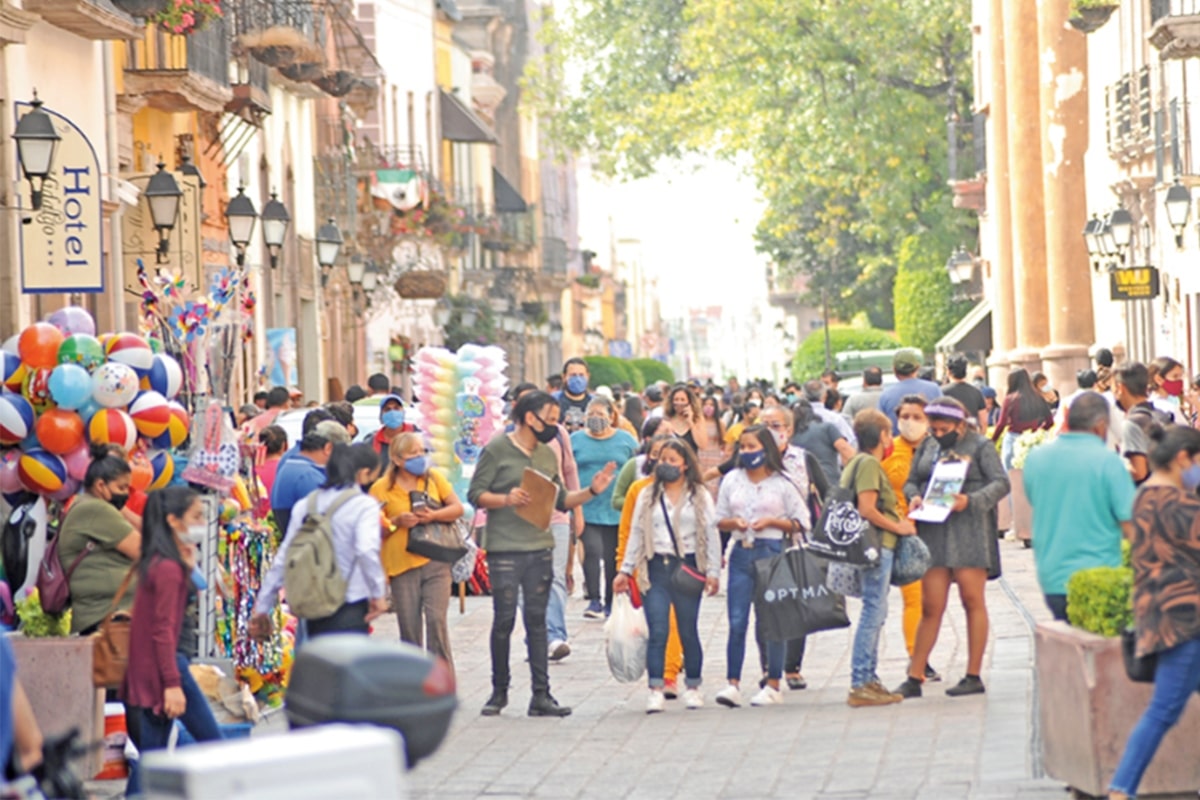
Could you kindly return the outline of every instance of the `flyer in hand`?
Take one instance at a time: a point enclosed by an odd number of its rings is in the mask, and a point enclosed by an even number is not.
[[[970,464],[969,460],[942,460],[936,463],[927,489],[919,508],[913,510],[908,514],[909,518],[915,521],[931,523],[941,523],[946,521],[952,511],[956,496],[960,493]]]

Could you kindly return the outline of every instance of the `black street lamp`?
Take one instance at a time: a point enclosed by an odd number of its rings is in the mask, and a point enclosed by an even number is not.
[[[347,265],[347,278],[353,287],[358,288],[362,286],[366,270],[366,264],[361,256],[356,255],[351,257]]]
[[[226,208],[225,215],[229,231],[230,238],[235,248],[237,266],[243,267],[247,248],[251,240],[258,215],[252,201],[244,192],[244,186],[239,186],[237,194],[231,199]]]
[[[974,276],[974,268],[975,264],[974,257],[960,245],[952,254],[946,263],[946,268],[953,286],[960,287],[971,282]]]
[[[151,177],[144,192],[150,211],[153,225],[159,236],[159,243],[156,252],[156,262],[160,264],[167,262],[169,253],[169,237],[178,219],[180,204],[183,193],[173,175],[165,169],[165,164],[160,159],[157,172]]]
[[[1104,224],[1094,213],[1086,224],[1082,233],[1090,260],[1094,269],[1098,269],[1102,255],[1101,240]]]
[[[380,271],[377,265],[373,262],[368,262],[364,271],[361,284],[363,290],[365,294],[369,295],[375,291],[378,285],[380,275]]]
[[[16,141],[19,162],[26,179],[30,185],[32,210],[39,210],[42,205],[44,180],[52,170],[55,149],[61,137],[55,129],[53,120],[48,113],[40,109],[43,104],[38,98],[35,91],[30,111],[23,115],[18,122],[12,137]]]
[[[1123,208],[1116,208],[1109,214],[1107,227],[1115,249],[1115,253],[1123,263],[1124,255],[1132,240],[1133,221],[1131,213]]]
[[[269,252],[272,270],[277,267],[279,254],[283,246],[287,229],[290,223],[290,215],[285,205],[277,199],[277,193],[272,192],[271,199],[267,202],[261,215],[263,226],[263,237]]]
[[[1176,178],[1174,184],[1168,189],[1165,199],[1165,204],[1168,220],[1174,230],[1177,249],[1183,249],[1183,242],[1184,232],[1189,218],[1192,199],[1190,190],[1186,187]]]
[[[343,238],[332,216],[317,230],[316,237],[317,260],[322,269],[330,269],[335,263],[343,243]]]

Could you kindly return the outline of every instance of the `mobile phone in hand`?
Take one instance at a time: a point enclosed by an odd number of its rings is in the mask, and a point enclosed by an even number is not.
[[[423,492],[415,491],[409,493],[410,497],[410,503],[412,512],[416,512],[428,508],[428,500],[427,495]]]

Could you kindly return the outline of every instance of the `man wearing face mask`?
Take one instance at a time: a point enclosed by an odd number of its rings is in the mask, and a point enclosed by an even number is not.
[[[563,368],[563,389],[554,395],[559,404],[561,423],[572,433],[581,429],[587,408],[594,396],[589,394],[590,372],[586,362],[582,358],[572,357],[565,362]]]
[[[305,435],[299,444],[299,454],[279,467],[271,496],[272,510],[276,523],[283,532],[287,530],[293,508],[297,501],[319,488],[325,479],[325,467],[332,452],[335,441],[330,435],[334,433],[329,426],[342,427],[330,419],[318,424],[312,432]],[[341,428],[341,437],[348,441],[345,431]]]
[[[1056,619],[1066,621],[1066,582],[1078,570],[1101,566],[1121,566],[1121,538],[1131,536],[1135,486],[1121,458],[1105,446],[1109,413],[1106,399],[1094,392],[1085,392],[1075,399],[1067,415],[1067,430],[1050,442],[1032,450],[1026,460],[1023,476],[1026,494],[1033,509],[1033,547],[1038,576],[1047,605]]]
[[[410,424],[406,422],[403,400],[396,394],[383,395],[380,405],[380,413],[381,427],[376,433],[372,441],[373,448],[382,456],[386,454],[392,440],[403,433],[412,432],[416,429]]]

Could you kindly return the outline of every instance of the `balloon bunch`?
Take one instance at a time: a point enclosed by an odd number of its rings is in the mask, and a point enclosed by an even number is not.
[[[181,445],[188,436],[189,414],[176,399],[184,387],[184,374],[177,360],[163,352],[162,342],[128,333],[95,335],[95,322],[85,309],[67,306],[12,337],[0,349],[3,389],[0,393],[0,493],[11,499],[25,491],[62,501],[76,493],[90,462],[89,444],[114,444],[137,454],[131,459],[134,489],[153,489],[168,485],[174,477],[174,459],[168,451]]]
[[[420,426],[427,434],[434,464],[446,472],[459,497],[465,497],[466,490],[483,446],[503,428],[503,397],[508,385],[505,375],[506,355],[500,347],[467,344],[455,354],[443,348],[421,348],[414,357],[414,383],[419,402],[417,407],[421,417]]]

